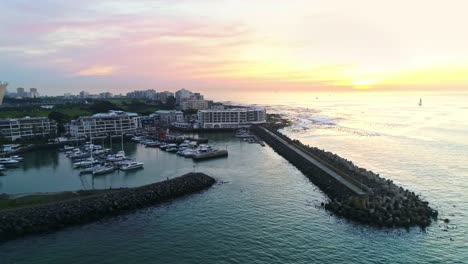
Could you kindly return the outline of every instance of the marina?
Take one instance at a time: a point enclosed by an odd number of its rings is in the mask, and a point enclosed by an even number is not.
[[[23,162],[8,161],[16,165],[2,165],[6,168],[1,172],[5,175],[0,177],[0,193],[19,194],[46,192],[73,191],[83,189],[103,189],[123,187],[134,187],[159,181],[181,174],[202,169],[206,163],[208,167],[214,162],[228,163],[229,158],[222,158],[217,161],[207,161],[202,163],[194,162],[192,158],[201,153],[214,153],[218,150],[229,151],[234,151],[235,155],[240,155],[240,150],[235,149],[240,145],[244,146],[250,145],[230,137],[228,133],[211,133],[203,137],[205,143],[208,136],[210,144],[199,144],[195,141],[189,141],[178,143],[166,143],[152,140],[143,137],[137,142],[130,140],[121,142],[121,138],[115,138],[112,143],[112,149],[108,140],[93,140],[93,144],[71,145],[53,149],[47,149],[28,152],[23,154]]]

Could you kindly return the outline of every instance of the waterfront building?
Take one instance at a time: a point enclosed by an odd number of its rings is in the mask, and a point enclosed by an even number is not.
[[[0,119],[0,137],[10,141],[14,141],[18,139],[27,139],[41,137],[48,137],[55,136],[57,132],[57,127],[56,122],[45,117],[24,117],[26,118],[6,119]]]
[[[242,127],[247,127],[254,124],[261,124],[266,122],[266,114],[265,109],[259,108],[234,108],[230,109],[212,109],[202,110],[198,111],[198,121],[200,125],[200,128],[207,129],[228,128],[230,129]]]
[[[6,91],[6,87],[9,85],[7,84],[9,83],[0,81],[0,105],[2,104],[4,96]]]
[[[69,134],[73,137],[88,137],[91,133],[93,137],[134,133],[138,129],[140,117],[135,113],[111,110],[107,113],[99,113],[92,116],[88,116],[80,117],[76,120],[72,120],[69,126]]]
[[[190,100],[183,101],[181,105],[182,110],[201,110],[208,109],[209,107],[209,103],[207,100],[203,100],[189,99]]]
[[[159,123],[162,126],[169,126],[173,123],[178,122],[184,122],[184,118],[183,113],[182,111],[172,110],[159,110],[149,116],[153,118],[157,121],[155,122]]]
[[[182,103],[183,102],[189,99],[193,96],[193,93],[191,91],[184,89],[182,89],[175,92],[176,104],[177,105],[181,105]]]

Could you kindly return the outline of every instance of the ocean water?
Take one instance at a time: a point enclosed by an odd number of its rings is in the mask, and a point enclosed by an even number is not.
[[[360,93],[346,94],[322,93],[296,94],[266,93],[262,94],[232,94],[229,99],[240,103],[265,105],[269,112],[281,113],[293,121],[293,125],[281,131],[306,143],[334,152],[403,186],[421,194],[434,207],[439,210],[440,218],[450,218],[449,224],[438,221],[424,231],[418,228],[393,230],[365,227],[329,214],[318,205],[327,199],[308,179],[270,148],[242,142],[228,134],[206,134],[212,144],[229,150],[229,158],[199,163],[157,150],[130,143],[125,145],[126,152],[145,163],[145,169],[131,173],[117,173],[101,177],[78,176],[67,159],[55,151],[26,154],[24,164],[20,168],[7,171],[6,176],[0,177],[0,193],[22,193],[117,187],[136,186],[177,176],[190,171],[203,171],[223,182],[206,191],[162,205],[140,210],[121,216],[53,233],[28,237],[0,244],[0,263],[278,263],[468,263],[468,93]],[[423,106],[417,105],[421,97]]]

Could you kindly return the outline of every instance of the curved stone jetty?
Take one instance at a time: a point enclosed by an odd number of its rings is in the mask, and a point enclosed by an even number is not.
[[[372,225],[392,227],[428,226],[432,220],[437,218],[438,212],[430,207],[427,201],[423,201],[418,195],[395,184],[390,180],[381,177],[373,172],[356,166],[351,162],[335,154],[317,148],[304,145],[299,141],[288,138],[274,129],[262,127],[256,127],[251,129],[278,153],[294,165],[302,172],[331,199],[325,204],[321,205],[336,214],[361,223]]]
[[[63,228],[69,226],[86,223],[98,220],[102,218],[116,215],[136,209],[153,205],[186,195],[200,191],[209,187],[215,183],[215,179],[202,173],[190,173],[179,177],[164,181],[139,187],[120,190],[81,199],[76,199],[24,208],[0,211],[0,241],[11,239],[30,234],[47,232]]]

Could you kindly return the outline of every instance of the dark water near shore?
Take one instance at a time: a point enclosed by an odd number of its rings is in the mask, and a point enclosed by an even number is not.
[[[129,143],[125,146],[127,154],[145,162],[145,169],[129,173],[120,172],[105,176],[78,176],[67,159],[55,151],[26,154],[24,164],[20,168],[7,171],[7,176],[0,177],[0,192],[14,193],[47,192],[93,188],[132,187],[173,177],[195,170],[204,172],[227,183],[217,185],[207,191],[177,200],[169,204],[137,211],[133,213],[87,225],[69,228],[59,232],[12,241],[0,245],[0,263],[194,263],[468,263],[468,241],[466,213],[468,208],[466,162],[468,154],[468,123],[462,120],[467,108],[460,97],[443,97],[444,106],[430,107],[425,112],[401,107],[401,100],[391,98],[376,106],[376,98],[350,102],[340,98],[318,103],[300,100],[292,107],[290,102],[257,102],[272,105],[270,111],[284,112],[295,120],[295,125],[284,132],[311,144],[336,152],[360,165],[373,170],[423,195],[439,210],[442,216],[452,219],[446,230],[443,223],[439,222],[432,225],[424,232],[415,227],[409,231],[366,228],[329,215],[318,205],[327,198],[297,170],[269,148],[242,142],[226,134],[208,134],[211,144],[228,149],[230,154],[228,158],[197,163],[171,154]],[[433,100],[425,99],[428,104]]]

